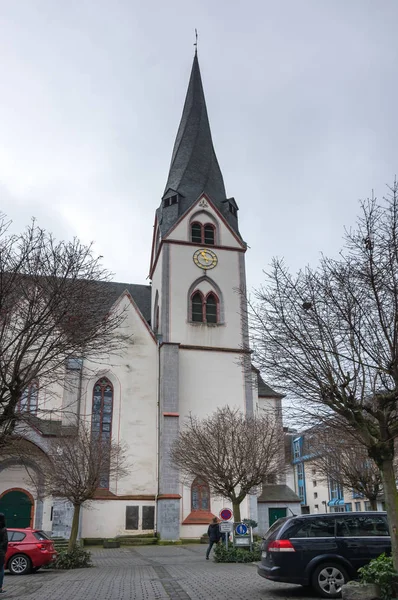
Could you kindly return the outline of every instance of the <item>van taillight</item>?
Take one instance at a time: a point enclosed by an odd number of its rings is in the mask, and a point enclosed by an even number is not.
[[[270,552],[295,552],[295,549],[290,541],[291,540],[274,540],[269,543],[267,550]]]

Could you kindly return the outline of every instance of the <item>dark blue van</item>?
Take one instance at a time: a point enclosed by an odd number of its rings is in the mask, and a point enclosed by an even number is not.
[[[351,512],[347,513],[314,514],[282,518],[275,522],[263,538],[261,562],[258,567],[258,574],[270,580],[313,587],[318,594],[327,598],[340,597],[342,585],[356,576],[357,569],[383,553],[391,554],[391,544],[386,513],[382,512]]]

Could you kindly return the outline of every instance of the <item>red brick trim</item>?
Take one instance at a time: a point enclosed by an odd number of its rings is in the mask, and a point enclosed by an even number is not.
[[[214,514],[209,511],[202,511],[199,510],[195,511],[191,511],[191,512],[182,523],[182,525],[209,525],[215,516]]]
[[[93,500],[122,500],[127,501],[125,500],[140,501],[155,501],[156,498],[155,495],[116,495],[110,492],[109,494],[103,495],[99,494],[94,496]]]
[[[163,416],[168,417],[178,417],[180,416],[179,413],[175,412],[163,412]]]
[[[218,352],[236,353],[245,354],[251,354],[252,352],[251,350],[247,350],[240,348],[239,349],[233,348],[216,347],[202,346],[190,345],[180,344],[180,349],[191,350],[211,351]]]
[[[178,494],[162,494],[158,496],[158,500],[175,499],[181,499],[181,496]]]

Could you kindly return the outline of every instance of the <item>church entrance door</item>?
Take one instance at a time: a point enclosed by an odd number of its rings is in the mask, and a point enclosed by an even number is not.
[[[26,528],[32,526],[33,508],[33,500],[29,493],[22,490],[11,490],[4,493],[0,498],[0,512],[4,513],[7,527],[12,528]]]

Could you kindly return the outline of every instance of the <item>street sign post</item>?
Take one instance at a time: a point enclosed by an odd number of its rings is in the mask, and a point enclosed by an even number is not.
[[[231,532],[233,529],[233,523],[228,521],[224,521],[219,524],[220,530],[220,532],[225,534],[226,549],[228,550],[228,546],[229,536]]]
[[[224,508],[220,511],[219,515],[221,520],[224,521],[228,521],[232,518],[233,514],[230,508]]]
[[[234,546],[242,547],[249,546],[252,550],[253,538],[252,527],[247,526],[245,523],[235,523],[233,531],[233,542]]]

